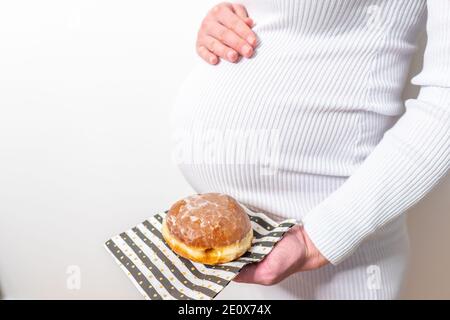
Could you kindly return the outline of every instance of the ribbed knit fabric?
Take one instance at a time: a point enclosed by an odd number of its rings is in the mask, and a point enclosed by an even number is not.
[[[450,0],[415,1],[405,0],[248,0],[242,2],[257,25],[253,28],[260,40],[255,57],[235,64],[224,62],[212,67],[200,60],[181,88],[173,114],[180,168],[188,181],[199,192],[218,191],[228,193],[244,203],[282,217],[295,217],[304,223],[306,231],[323,255],[335,266],[346,259],[368,238],[379,239],[380,232],[426,194],[448,171],[450,164]],[[418,98],[404,102],[401,97],[418,34],[425,25],[427,16],[428,39],[422,71],[412,82],[422,87]],[[270,135],[273,139],[269,149],[276,150],[275,170],[267,171],[265,159],[250,161],[248,154],[251,143],[229,143],[230,132],[253,136]],[[188,139],[203,155],[186,157],[186,143]]]

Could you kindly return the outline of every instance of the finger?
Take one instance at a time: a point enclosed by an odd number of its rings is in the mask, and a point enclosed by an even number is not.
[[[232,280],[236,282],[249,283],[255,283],[256,277],[255,275],[258,264],[256,263],[252,263],[243,267],[236,277]]]
[[[219,11],[221,6],[222,7],[224,6],[229,8],[245,22],[249,27],[253,27],[254,26],[254,22],[252,18],[248,17],[248,13],[244,5],[236,4],[224,3],[218,5],[213,8],[210,12],[214,13]]]
[[[244,21],[249,27],[253,27],[254,26],[254,22],[252,18],[245,18]]]
[[[247,42],[252,46],[256,46],[256,35],[246,23],[237,15],[227,7],[220,7],[215,13],[216,20],[221,24],[231,30]]]
[[[243,5],[239,4],[238,4],[232,3],[234,4],[231,4],[233,10],[235,14],[244,19],[244,18],[248,18],[248,13],[246,9]]]
[[[274,272],[270,271],[267,264],[265,260],[260,261],[262,262],[254,263],[245,266],[233,280],[237,282],[251,283],[255,284],[268,285],[272,285],[276,283],[280,280],[278,271]]]
[[[206,45],[206,48],[211,52],[217,56],[221,58],[231,62],[235,62],[238,59],[239,55],[236,51],[231,48],[226,46],[222,42],[211,36],[205,36],[203,41]]]
[[[208,34],[227,46],[233,49],[238,52],[243,56],[248,58],[253,55],[254,49],[245,41],[233,31],[224,26],[219,23],[215,22],[208,31]]]
[[[234,13],[242,19],[249,27],[252,27],[254,23],[253,21],[254,20],[249,17],[248,18],[248,13],[245,7],[246,6],[244,6],[240,4],[232,4],[232,6]]]
[[[197,46],[197,52],[201,58],[207,62],[208,63],[214,65],[218,63],[219,61],[218,57],[207,49],[205,46]]]

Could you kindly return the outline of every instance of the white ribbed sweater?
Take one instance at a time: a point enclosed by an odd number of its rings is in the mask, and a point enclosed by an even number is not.
[[[412,0],[247,0],[242,2],[256,23],[254,29],[260,43],[255,56],[235,64],[224,62],[212,67],[200,61],[183,85],[174,110],[174,129],[185,130],[182,136],[186,141],[186,131],[197,132],[195,136],[206,136],[210,131],[276,130],[279,141],[279,155],[276,174],[262,174],[260,164],[248,163],[230,164],[227,153],[215,154],[215,161],[181,160],[180,166],[188,181],[199,192],[219,191],[229,193],[245,203],[282,216],[301,218],[309,236],[325,257],[334,264],[339,263],[354,251],[363,240],[399,216],[420,199],[447,173],[450,165],[450,0]],[[422,72],[413,79],[413,83],[421,86],[418,98],[403,102],[401,96],[418,35],[427,18],[428,39]],[[247,147],[235,146],[243,154]]]

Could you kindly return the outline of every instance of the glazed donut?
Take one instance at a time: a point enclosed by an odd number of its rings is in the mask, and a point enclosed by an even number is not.
[[[162,235],[167,243],[173,251],[183,257],[193,261],[211,265],[229,262],[239,258],[252,246],[253,232],[248,215],[235,199],[227,195],[218,193],[204,193],[190,196],[176,202],[169,210],[163,222]]]

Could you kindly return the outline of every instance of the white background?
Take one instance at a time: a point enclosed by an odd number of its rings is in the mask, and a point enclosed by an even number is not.
[[[0,1],[0,287],[5,298],[141,298],[101,245],[105,240],[143,220],[151,214],[165,209],[176,200],[192,192],[171,160],[169,121],[170,108],[179,86],[196,59],[194,47],[196,32],[202,18],[213,1],[157,1],[77,0],[31,1]],[[410,228],[414,254],[405,297],[421,297],[450,298],[450,267],[448,226],[450,222],[449,201],[450,184],[448,180],[410,213]],[[67,290],[67,268],[72,265],[80,266],[81,290]],[[414,95],[416,90],[411,88],[406,95]],[[413,73],[421,67],[416,61]]]

